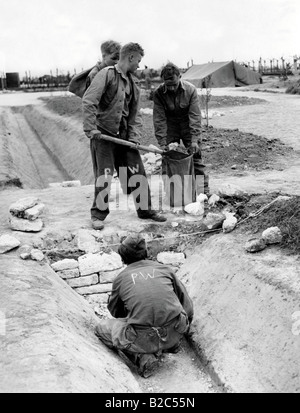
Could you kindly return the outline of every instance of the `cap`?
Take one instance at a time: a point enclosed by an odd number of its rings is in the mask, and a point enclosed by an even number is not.
[[[128,235],[122,242],[119,248],[119,254],[126,259],[124,260],[132,262],[141,260],[146,258],[147,256],[147,247],[145,239],[139,234]]]

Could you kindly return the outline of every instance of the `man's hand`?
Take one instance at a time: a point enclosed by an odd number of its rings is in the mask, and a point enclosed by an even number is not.
[[[188,150],[190,154],[195,154],[193,155],[201,153],[201,149],[199,143],[197,142],[192,142],[188,149]]]
[[[102,138],[101,132],[98,130],[93,130],[87,133],[86,134],[89,139],[92,139],[101,140]]]
[[[161,145],[160,148],[163,152],[168,152],[169,150],[169,146],[167,145]]]

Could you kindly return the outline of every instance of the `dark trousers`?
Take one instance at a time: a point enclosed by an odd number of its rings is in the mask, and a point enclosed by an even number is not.
[[[91,209],[91,217],[104,221],[109,213],[109,195],[114,172],[116,170],[120,181],[123,193],[129,195],[134,191],[134,201],[138,215],[141,216],[151,210],[151,197],[150,190],[143,163],[139,151],[134,149],[108,141],[92,139],[90,144],[95,180],[95,193],[93,205]]]
[[[169,118],[167,122],[168,127],[167,138],[167,144],[174,143],[180,144],[181,139],[186,149],[190,146],[192,141],[192,137],[190,132],[189,121],[188,119],[179,119],[181,118],[173,119]],[[205,170],[206,167],[203,163],[202,156],[201,152],[196,154],[193,156],[195,176],[197,185],[197,194],[204,193],[209,195],[209,177]],[[162,173],[165,174],[165,168],[163,164],[163,169]]]
[[[110,348],[127,352],[133,354],[154,354],[167,351],[177,346],[188,331],[189,327],[189,322],[186,314],[182,313],[167,325],[162,327],[145,327],[143,328],[129,325],[127,319],[115,319],[103,320],[96,326],[96,334],[105,345]]]

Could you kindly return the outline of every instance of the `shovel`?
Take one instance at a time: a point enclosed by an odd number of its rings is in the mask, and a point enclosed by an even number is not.
[[[146,146],[131,142],[123,140],[124,139],[115,138],[107,135],[101,134],[101,139],[125,146],[138,150],[141,150],[147,152],[151,152],[153,153],[162,155],[164,152],[163,150],[159,149],[150,148]]]

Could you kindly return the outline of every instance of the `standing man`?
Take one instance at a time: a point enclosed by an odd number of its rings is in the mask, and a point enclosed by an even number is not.
[[[145,239],[138,235],[130,235],[120,244],[119,253],[124,263],[128,266],[114,281],[112,294],[109,301],[108,308],[114,319],[102,320],[96,328],[96,334],[105,345],[119,352],[122,357],[124,353],[138,368],[139,374],[146,378],[150,376],[158,366],[159,358],[163,352],[176,353],[180,350],[180,345],[184,336],[188,331],[194,315],[192,302],[184,286],[169,267],[147,259],[148,253]]]
[[[119,59],[121,46],[117,41],[110,40],[101,44],[102,61],[100,61],[91,69],[86,70],[74,76],[71,80],[69,84],[68,90],[81,98],[82,98],[87,89],[91,84],[94,78],[99,72],[99,71],[108,66],[113,66],[117,63]]]
[[[102,61],[99,61],[96,65],[91,71],[88,76],[87,79],[86,87],[88,88],[91,84],[96,75],[100,72],[99,71],[106,67],[115,65],[118,63],[120,56],[121,45],[117,42],[112,40],[105,41],[107,42],[102,43],[100,48],[102,56]]]
[[[209,180],[208,176],[205,172],[205,167],[202,162],[201,147],[201,109],[196,87],[188,82],[181,80],[180,69],[172,63],[168,63],[162,70],[161,75],[163,82],[154,92],[154,126],[156,139],[163,150],[168,150],[168,145],[175,142],[180,144],[181,140],[190,153],[194,154],[193,158],[194,162],[195,175],[199,185],[200,181],[196,176],[201,176],[202,182],[197,189],[197,193],[203,192],[208,195],[209,193]],[[165,171],[163,167],[163,175]]]
[[[95,197],[91,212],[92,224],[94,229],[101,230],[104,226],[103,222],[109,213],[109,196],[111,183],[114,171],[116,169],[122,186],[123,192],[129,195],[134,192],[138,192],[138,196],[133,196],[138,216],[142,219],[151,219],[158,222],[165,222],[166,218],[160,215],[152,209],[150,190],[142,160],[138,150],[107,141],[101,138],[101,133],[139,144],[139,131],[137,127],[137,119],[139,108],[140,91],[134,81],[132,75],[138,68],[144,54],[142,47],[136,43],[130,43],[121,48],[120,61],[116,66],[102,69],[95,77],[83,98],[84,131],[90,140],[91,150],[95,179]]]

